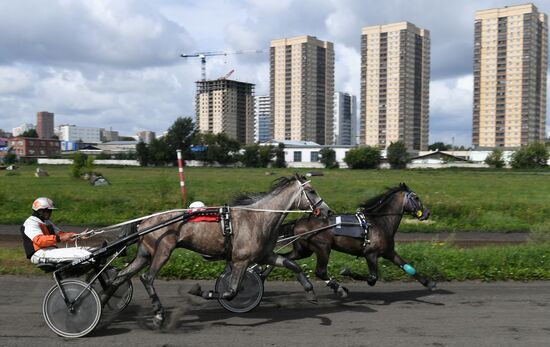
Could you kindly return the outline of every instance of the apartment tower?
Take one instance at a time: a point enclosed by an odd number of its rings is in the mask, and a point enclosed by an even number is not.
[[[255,96],[255,141],[261,143],[268,142],[266,141],[272,140],[271,111],[271,100],[270,96]]]
[[[254,143],[254,84],[242,82],[222,78],[215,80],[207,80],[197,81],[196,108],[196,117],[200,132],[223,133],[243,144]]]
[[[403,141],[409,151],[427,150],[428,144],[429,118],[430,45],[430,35],[428,30],[422,29],[408,22],[402,22],[378,26],[362,27],[361,46],[361,84],[360,139],[361,143],[386,149],[392,142]]]
[[[280,39],[271,41],[270,56],[270,89],[273,132],[273,139],[284,140],[312,141],[324,145],[332,144],[333,136],[333,119],[334,69],[334,48],[331,42],[321,41],[314,37],[306,35],[292,38]]]
[[[357,131],[356,123],[357,115],[356,96],[347,93],[339,92],[335,92],[334,97],[334,121],[333,134],[334,138],[332,143],[336,145],[356,145],[356,135]]]
[[[36,131],[39,138],[50,139],[54,134],[54,113],[43,111],[41,112],[37,112],[37,120]]]
[[[544,142],[546,121],[546,94],[548,39],[547,15],[539,12],[533,4],[527,4],[477,11],[475,17],[473,126],[472,141],[474,147],[483,148],[505,147],[510,148],[518,147],[534,142]]]

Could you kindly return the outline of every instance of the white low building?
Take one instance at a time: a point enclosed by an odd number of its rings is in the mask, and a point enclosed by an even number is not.
[[[73,125],[60,125],[55,128],[55,133],[59,138],[59,140],[74,143],[78,142],[91,143],[101,143],[100,128],[90,127],[85,127]]]

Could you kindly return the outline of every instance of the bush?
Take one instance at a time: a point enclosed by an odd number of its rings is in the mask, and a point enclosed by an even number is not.
[[[405,144],[401,141],[391,143],[387,150],[387,158],[391,168],[394,169],[401,169],[406,168],[407,164],[409,161],[409,155],[406,148]]]
[[[548,151],[543,143],[532,143],[527,146],[523,147],[517,151],[512,155],[511,162],[511,166],[514,168],[541,168],[547,166],[547,162],[549,157]]]
[[[320,152],[321,158],[320,160],[325,166],[328,169],[338,168],[339,166],[338,162],[336,160],[336,153],[333,149],[329,148],[323,148]]]
[[[487,157],[485,160],[485,163],[490,166],[496,168],[500,168],[504,167],[504,161],[502,157],[502,151],[499,149],[494,149]]]
[[[348,151],[344,159],[344,160],[349,167],[353,169],[370,169],[377,168],[379,165],[381,160],[380,149],[373,147],[367,146],[365,147],[355,148]]]
[[[86,165],[86,158],[82,153],[78,152],[73,155],[73,164],[69,165],[69,168],[70,176],[76,178],[80,178],[83,172],[83,169]]]

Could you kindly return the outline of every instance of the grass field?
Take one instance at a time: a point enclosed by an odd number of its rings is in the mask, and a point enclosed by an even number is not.
[[[398,244],[397,249],[417,270],[432,280],[441,281],[482,280],[486,281],[505,280],[550,280],[550,243],[532,243],[516,246],[491,246],[478,248],[460,249],[447,244],[429,243]],[[169,261],[162,269],[159,276],[166,279],[215,279],[224,269],[224,262],[204,262],[198,253],[178,248],[172,255]],[[22,249],[2,249],[0,253],[0,275],[39,275],[44,273],[34,267],[25,257]],[[337,252],[332,252],[328,269],[330,275],[340,280],[348,280],[338,275],[341,269],[346,267],[363,274],[367,274],[367,267],[364,259],[360,259]],[[381,260],[379,264],[380,279],[384,281],[409,280],[408,276],[400,269],[386,260]],[[272,280],[294,280],[294,275],[291,271],[276,268],[268,278]],[[299,261],[304,271],[310,278],[314,278],[315,256]],[[134,250],[125,258],[115,260],[121,266],[133,258]]]
[[[312,178],[312,183],[331,208],[339,213],[353,212],[361,201],[383,191],[385,187],[394,186],[403,181],[415,190],[433,214],[428,222],[418,223],[408,216],[402,224],[400,230],[429,232],[446,231],[489,231],[506,232],[513,231],[550,232],[550,171],[480,170],[455,169],[451,170],[343,170],[323,170],[325,176]],[[30,206],[34,198],[41,196],[51,197],[59,208],[54,214],[53,219],[58,224],[101,226],[113,224],[155,212],[182,207],[179,188],[177,168],[132,168],[96,167],[113,185],[102,187],[93,187],[86,181],[70,178],[67,166],[40,166],[49,172],[50,177],[34,178],[35,166],[24,166],[16,171],[0,171],[0,224],[21,224],[30,212]],[[209,205],[219,205],[227,202],[238,193],[267,191],[271,182],[278,177],[292,174],[296,169],[200,168],[185,168],[188,202],[199,199]],[[308,172],[302,168],[301,173]]]

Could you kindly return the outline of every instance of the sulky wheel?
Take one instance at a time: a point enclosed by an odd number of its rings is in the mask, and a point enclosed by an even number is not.
[[[92,331],[96,326],[100,320],[102,309],[101,301],[95,290],[86,283],[80,280],[74,279],[65,279],[60,283],[71,307],[69,308],[63,298],[60,288],[56,285],[51,288],[46,295],[43,302],[43,314],[48,327],[53,331],[60,336],[68,338],[75,338],[84,336]]]
[[[248,268],[244,275],[236,296],[232,300],[218,299],[219,303],[226,309],[235,313],[245,313],[255,308],[261,301],[264,290],[263,281],[255,270]],[[230,285],[231,271],[227,268],[218,278],[215,285],[215,291],[218,293],[224,293]]]
[[[133,295],[133,287],[130,279],[121,284],[103,307],[103,314],[115,314],[124,310],[129,304]],[[96,279],[92,285],[98,294],[101,294],[108,285],[116,278],[118,271],[115,267],[110,267],[100,274],[101,278]],[[92,279],[94,274],[89,276],[88,281]]]

